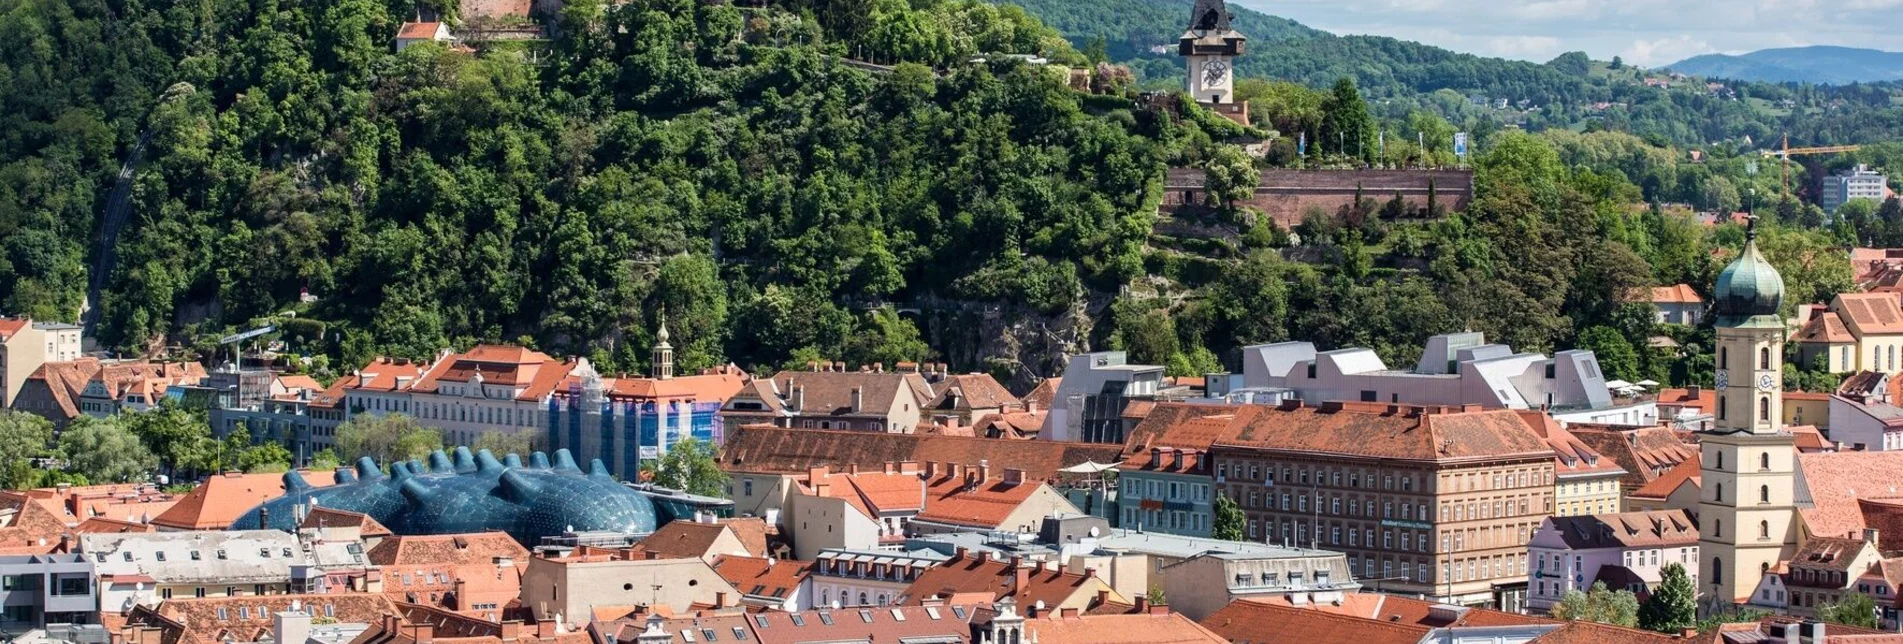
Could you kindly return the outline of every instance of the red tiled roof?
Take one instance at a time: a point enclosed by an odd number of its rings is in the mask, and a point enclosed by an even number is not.
[[[827,415],[884,416],[901,405],[926,405],[934,398],[932,386],[919,373],[828,371],[783,371],[770,378],[776,391],[790,399],[797,388],[801,391],[802,408],[795,410],[797,414],[810,416]],[[852,410],[852,391],[860,390],[861,406],[858,412]],[[911,401],[902,401],[899,395],[902,390],[910,393]]]
[[[31,325],[31,320],[26,318],[0,318],[0,342],[4,342],[10,340],[15,334]]]
[[[410,390],[422,393],[436,393],[443,382],[472,383],[479,377],[485,385],[502,386],[518,390],[515,400],[542,400],[555,391],[579,363],[575,360],[559,361],[539,352],[520,347],[499,345],[480,345],[465,353],[448,355],[439,360],[415,382]]]
[[[160,527],[181,530],[221,530],[233,527],[232,522],[257,505],[283,495],[285,474],[268,473],[248,474],[230,472],[210,476],[184,496],[168,510],[152,519],[152,523]],[[299,470],[298,474],[313,487],[326,487],[335,484],[335,471],[307,471]]]
[[[1584,621],[1573,621],[1562,624],[1559,628],[1534,638],[1528,643],[1547,644],[1682,644],[1684,641],[1673,636],[1651,631]]]
[[[0,530],[0,547],[6,554],[42,554],[54,552],[60,548],[61,535],[68,533],[68,529],[64,521],[25,493],[6,491],[0,493],[0,512],[10,512],[14,515]]]
[[[954,410],[1016,408],[1021,403],[990,374],[949,375],[933,387],[938,395],[928,404],[929,409],[945,411]]]
[[[1699,304],[1704,301],[1689,284],[1677,284],[1670,286],[1652,287],[1649,293],[1650,301],[1656,304]]]
[[[775,600],[784,600],[791,597],[810,571],[811,564],[807,562],[727,555],[719,555],[712,564],[714,571],[743,593],[749,596]]]
[[[1546,519],[1546,525],[1554,529],[1570,549],[1580,550],[1611,548],[1649,548],[1694,545],[1698,539],[1697,527],[1684,510],[1658,510],[1660,511],[1613,513],[1585,516],[1555,516]]]
[[[1037,437],[1049,411],[1041,409],[1034,412],[1007,412],[987,414],[974,422],[971,429],[975,436],[991,438],[1014,439],[1032,439]]]
[[[277,378],[279,386],[291,391],[302,390],[321,391],[325,389],[318,381],[307,375],[296,374],[292,375],[279,375]]]
[[[1793,435],[1795,439],[1795,446],[1802,452],[1817,452],[1829,450],[1835,447],[1829,440],[1825,438],[1817,427],[1812,425],[1800,425],[1790,426],[1786,425],[1785,430]]]
[[[726,525],[718,523],[705,523],[685,519],[673,521],[662,526],[633,546],[633,550],[639,552],[653,552],[665,558],[702,558],[711,555],[734,554],[728,553],[712,552],[716,542],[724,534],[733,534]],[[749,554],[765,554],[758,552],[750,552]]]
[[[492,564],[498,558],[509,558],[517,567],[525,567],[529,556],[527,549],[503,532],[474,533],[441,535],[401,535],[385,538],[366,554],[370,562],[377,565]]]
[[[1648,427],[1633,429],[1590,427],[1575,425],[1568,429],[1578,438],[1603,455],[1614,460],[1627,472],[1621,479],[1622,486],[1628,489],[1639,488],[1685,460],[1697,455],[1697,449],[1683,440],[1676,431],[1668,427]]]
[[[421,377],[425,365],[405,359],[393,359],[378,357],[355,373],[344,377],[333,383],[332,388],[325,391],[327,395],[334,391],[343,390],[353,390],[391,392],[406,389]]]
[[[1132,452],[1145,446],[1165,446],[1206,450],[1218,440],[1233,438],[1239,428],[1229,428],[1226,422],[1221,425],[1203,424],[1188,428],[1183,427],[1189,420],[1213,416],[1232,417],[1242,407],[1237,405],[1205,405],[1181,403],[1160,403],[1131,429],[1124,445]],[[1163,434],[1173,434],[1166,442],[1159,439]]]
[[[1094,596],[1098,589],[1108,590],[1107,599],[1128,603],[1126,599],[1100,581],[1091,583],[1095,578],[1081,574],[1048,569],[1031,563],[1022,564],[1023,570],[1016,569],[1010,561],[999,561],[961,550],[951,558],[923,572],[900,596],[899,604],[916,606],[928,599],[964,594],[984,597],[983,604],[990,604],[1008,596],[1014,598],[1018,606],[1029,607],[1041,602],[1048,607],[1058,607],[1068,602],[1076,593],[1087,592]],[[1021,585],[1018,578],[1021,571],[1024,578]]]
[[[402,24],[396,38],[401,39],[417,39],[428,40],[434,38],[440,24],[435,22],[411,22]]]
[[[1228,640],[1181,614],[1168,612],[1103,615],[1082,615],[1047,610],[1044,615],[1026,620],[1023,625],[1024,641],[1042,644],[1224,644]]]
[[[1516,412],[1509,410],[1438,412],[1413,407],[1366,403],[1331,403],[1318,407],[1286,405],[1282,407],[1247,406],[1238,411],[1234,421],[1243,427],[1234,439],[1217,441],[1215,446],[1328,454],[1343,454],[1399,460],[1438,461],[1477,458],[1553,458],[1553,450]]]
[[[358,528],[362,537],[390,536],[395,533],[367,514],[313,505],[309,510],[299,528],[316,528],[353,526]]]
[[[1480,608],[1467,608],[1451,621],[1443,617],[1444,613],[1433,610],[1437,603],[1403,596],[1369,592],[1344,594],[1339,602],[1308,602],[1298,606],[1289,603],[1287,595],[1265,598],[1254,598],[1242,600],[1300,609],[1331,613],[1390,623],[1407,624],[1438,628],[1453,626],[1469,627],[1478,626],[1504,626],[1555,623],[1554,620]]]
[[[800,483],[807,493],[845,500],[868,517],[880,517],[882,512],[917,512],[926,506],[926,488],[917,473],[905,473],[877,471],[857,473],[841,472],[810,472]],[[815,492],[824,484],[824,493]]]
[[[1043,441],[1012,441],[967,437],[796,429],[767,426],[728,427],[728,437],[719,459],[724,471],[779,474],[803,474],[816,467],[844,468],[849,465],[894,462],[933,462],[975,466],[986,460],[995,470],[1016,469],[1025,471],[1029,477],[1040,480],[1054,475],[1059,469],[1087,462],[1112,463],[1121,461],[1121,446]]]
[[[1044,410],[1049,409],[1062,380],[1062,377],[1050,377],[1039,382],[1033,389],[1020,399],[1030,410]]]
[[[291,594],[210,598],[178,598],[164,600],[157,608],[137,611],[128,619],[128,623],[157,628],[165,633],[166,641],[175,641],[181,644],[215,644],[229,634],[236,641],[256,641],[258,636],[272,632],[274,613],[288,610],[294,602],[314,610],[315,614],[346,623],[376,623],[385,615],[395,614],[397,608],[384,595],[376,593],[335,593],[331,594]]]
[[[718,520],[720,524],[724,525],[732,531],[749,553],[758,556],[763,556],[769,553],[768,536],[775,531],[761,517],[739,517]]]
[[[762,644],[786,644],[824,642],[864,642],[893,643],[909,641],[943,641],[936,638],[956,638],[961,642],[970,637],[970,622],[976,611],[971,605],[929,607],[902,606],[831,610],[813,610],[796,612],[768,611],[749,616],[757,622],[764,620],[768,626],[753,629],[752,634]]]
[[[1547,443],[1555,453],[1555,474],[1562,478],[1620,474],[1624,470],[1613,460],[1605,457],[1567,430],[1549,414],[1536,410],[1519,411],[1526,421]]]
[[[157,529],[149,524],[98,517],[92,517],[81,522],[71,530],[76,533],[118,533],[153,532]]]
[[[1896,485],[1896,473],[1903,470],[1903,451],[1870,452],[1798,453],[1798,467],[1804,486],[1813,500],[1813,507],[1798,509],[1809,532],[1813,536],[1844,537],[1858,535],[1865,528],[1864,517],[1858,502],[1862,499],[1903,499],[1903,486]]]
[[[991,529],[998,527],[1043,485],[1037,481],[1011,483],[996,478],[969,485],[963,477],[944,476],[929,482],[924,507],[916,516],[918,520]]]
[[[1851,326],[1856,326],[1861,333],[1879,333],[1884,334],[1903,333],[1903,308],[1899,308],[1899,299],[1895,293],[1843,293],[1837,295],[1832,307]]]
[[[102,370],[99,359],[86,357],[68,362],[49,362],[41,364],[27,379],[29,385],[34,381],[42,382],[57,405],[61,416],[68,419],[75,418],[80,414],[79,399],[87,383]]]
[[[722,371],[717,373],[674,377],[667,379],[620,377],[604,380],[604,392],[610,399],[659,400],[688,400],[700,402],[724,402],[740,391],[750,380],[743,371]],[[562,391],[570,389],[565,381]]]
[[[1688,480],[1695,486],[1700,486],[1702,482],[1702,472],[1701,455],[1696,454],[1653,480],[1626,495],[1629,497],[1664,500]]]
[[[1203,626],[1231,642],[1239,644],[1268,644],[1280,642],[1351,642],[1355,644],[1417,644],[1433,629],[1419,624],[1383,621],[1328,612],[1253,601],[1234,601],[1205,617],[1201,622]]]
[[[393,602],[429,605],[463,614],[499,621],[505,609],[520,596],[522,570],[514,566],[499,566],[493,563],[449,564],[379,566],[384,593]]]
[[[1710,390],[1700,389],[1695,395],[1690,389],[1680,388],[1668,388],[1660,391],[1656,401],[1659,405],[1698,409],[1701,414],[1708,415],[1715,414],[1716,396]]]
[[[1855,339],[1850,333],[1837,313],[1824,310],[1814,311],[1812,316],[1791,338],[1793,342],[1836,344],[1854,343]]]

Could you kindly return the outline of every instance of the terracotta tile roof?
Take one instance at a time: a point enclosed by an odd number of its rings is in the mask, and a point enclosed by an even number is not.
[[[1223,447],[1330,454],[1346,454],[1376,458],[1423,461],[1440,461],[1474,458],[1553,458],[1553,450],[1518,414],[1510,410],[1435,412],[1413,407],[1365,403],[1329,403],[1319,407],[1287,405],[1275,408],[1249,405],[1238,411],[1234,421],[1243,427],[1234,439],[1216,441],[1215,447]]]
[[[724,369],[716,373],[680,376],[667,379],[624,377],[603,380],[604,394],[612,399],[631,399],[640,401],[657,400],[687,400],[707,402],[724,402],[732,397],[746,386],[750,379],[744,371]],[[559,390],[566,391],[571,383],[578,385],[578,378],[568,377]]]
[[[901,593],[898,604],[916,606],[928,599],[948,597],[961,594],[983,598],[982,603],[988,605],[1006,597],[1013,597],[1019,607],[1031,607],[1040,602],[1047,606],[1056,607],[1066,603],[1077,593],[1086,592],[1095,596],[1098,589],[1108,590],[1107,599],[1122,602],[1129,601],[1095,578],[1081,574],[1048,569],[1033,563],[1024,563],[1016,569],[1011,561],[997,561],[983,555],[961,550],[951,558],[923,572]]]
[[[435,22],[410,22],[402,24],[395,38],[402,39],[433,39],[440,24]]]
[[[128,623],[156,627],[167,632],[167,639],[175,638],[179,644],[215,644],[228,634],[236,641],[255,642],[258,636],[272,631],[274,614],[288,610],[294,602],[318,615],[346,623],[376,623],[385,615],[395,614],[396,606],[380,593],[334,593],[330,594],[292,594],[211,598],[177,598],[165,600],[154,609],[136,612],[128,618]]]
[[[1785,430],[1794,436],[1796,447],[1802,452],[1820,452],[1835,449],[1835,445],[1828,440],[1816,426],[1810,425],[1800,425],[1792,426],[1786,425]]]
[[[76,533],[115,533],[138,532],[156,532],[156,527],[149,524],[98,517],[92,517],[81,522],[71,530]]]
[[[370,623],[370,628],[353,640],[353,644],[502,644],[523,644],[530,641],[545,644],[593,644],[592,635],[585,629],[558,633],[553,627],[548,634],[538,634],[534,623],[522,625],[512,632],[497,621],[476,617],[422,604],[396,603],[396,615]],[[419,642],[417,626],[430,625],[431,635]]]
[[[326,388],[310,375],[292,374],[277,376],[277,384],[282,388],[293,391],[302,389],[316,391],[321,391]]]
[[[1856,340],[1850,333],[1837,313],[1818,309],[1812,316],[1790,339],[1795,342],[1808,343],[1843,344],[1852,343]]]
[[[1186,429],[1182,427],[1186,422],[1199,418],[1214,416],[1230,417],[1243,407],[1236,405],[1207,405],[1180,403],[1160,403],[1130,430],[1125,445],[1132,451],[1147,445],[1206,450],[1219,439],[1232,438],[1239,429],[1209,425],[1200,425],[1193,429]],[[1159,442],[1161,436],[1167,433],[1175,435],[1166,442]]]
[[[971,630],[970,623],[976,611],[971,605],[930,607],[904,606],[789,612],[769,611],[748,616],[754,623],[753,634],[760,644],[786,644],[828,642],[869,642],[942,641],[935,638],[953,638],[959,642],[969,641]]]
[[[747,596],[776,601],[782,601],[791,597],[811,570],[811,563],[758,557],[719,555],[712,564],[714,571]]]
[[[257,505],[283,495],[285,474],[268,473],[248,474],[229,472],[210,476],[177,501],[172,507],[153,519],[152,523],[160,527],[181,530],[221,530],[233,527],[232,522]],[[335,471],[311,471],[299,470],[298,474],[313,487],[326,487],[335,484]]]
[[[1787,562],[1788,568],[1793,570],[1800,569],[1847,572],[1865,549],[1873,546],[1860,538],[1813,536],[1798,547]]]
[[[406,359],[394,359],[379,357],[354,373],[339,379],[327,393],[340,387],[350,390],[391,392],[409,388],[422,376],[425,365]]]
[[[925,405],[934,398],[932,386],[919,373],[824,371],[783,371],[771,378],[775,391],[791,400],[797,387],[801,392],[802,408],[794,411],[800,415],[861,416],[884,416],[902,405]],[[861,412],[852,411],[852,392],[856,387],[861,393]],[[912,400],[901,400],[900,391],[908,392]]]
[[[446,355],[433,364],[410,389],[419,393],[436,393],[443,382],[472,383],[479,378],[484,385],[508,387],[517,390],[516,400],[541,400],[552,394],[579,364],[576,360],[559,361],[539,352],[520,347],[497,345],[480,345],[465,353]]]
[[[1120,418],[1126,420],[1140,420],[1148,416],[1154,409],[1157,404],[1154,400],[1128,400],[1120,414]]]
[[[1428,627],[1412,623],[1391,622],[1254,601],[1234,601],[1205,617],[1200,624],[1231,642],[1238,644],[1269,644],[1283,642],[1320,642],[1366,644],[1417,644],[1432,630]]]
[[[701,644],[708,642],[747,641],[732,635],[738,630],[752,633],[755,629],[748,615],[738,613],[714,611],[699,611],[677,615],[660,605],[650,612],[639,612],[608,619],[599,619],[588,627],[591,631],[601,634],[602,640],[614,644],[634,644],[645,629],[650,615],[663,617],[659,628],[672,637],[668,641],[674,644]],[[716,634],[711,639],[705,634],[709,629]]]
[[[1036,410],[1045,410],[1049,409],[1061,384],[1062,377],[1050,377],[1039,382],[1033,389],[1020,399],[1020,402],[1026,405],[1027,409]]]
[[[1013,483],[994,478],[969,486],[964,478],[945,476],[929,482],[924,507],[916,516],[916,520],[989,529],[997,528],[1043,485],[1035,480]]]
[[[1057,470],[1089,461],[1112,463],[1121,462],[1121,446],[1043,441],[1008,441],[979,438],[778,428],[769,426],[727,427],[728,439],[719,457],[722,468],[730,472],[802,474],[815,467],[843,468],[851,464],[897,462],[938,462],[974,466],[985,460],[996,470],[1011,468],[1025,471],[1029,477],[1041,480],[1055,474]]]
[[[1258,602],[1283,607],[1337,614],[1389,623],[1406,624],[1438,628],[1452,626],[1503,626],[1556,623],[1555,620],[1481,608],[1467,608],[1454,619],[1445,619],[1445,613],[1432,610],[1440,604],[1420,599],[1369,592],[1343,594],[1340,602],[1308,602],[1298,606],[1290,603],[1286,595],[1269,598],[1252,598],[1241,601]]]
[[[500,566],[493,563],[455,564],[380,566],[384,594],[393,602],[428,605],[462,614],[499,621],[508,607],[520,597],[522,570],[512,565]]]
[[[1620,481],[1626,489],[1639,488],[1697,453],[1697,449],[1683,440],[1676,431],[1668,427],[1649,427],[1634,429],[1614,429],[1574,425],[1569,429],[1574,435],[1604,456],[1613,459],[1627,473]]]
[[[1683,640],[1657,632],[1584,621],[1565,622],[1556,629],[1532,639],[1528,643],[1549,644],[1606,644],[1614,642],[1621,644],[1683,644]]]
[[[1818,536],[1844,536],[1859,535],[1866,526],[1858,499],[1903,499],[1903,488],[1894,483],[1896,473],[1903,470],[1903,452],[1873,452],[1798,453],[1798,470],[1804,487],[1813,501],[1813,508],[1800,507],[1799,512],[1810,534]]]
[[[673,521],[660,527],[632,547],[634,552],[653,552],[664,558],[703,558],[707,556],[733,553],[712,552],[718,539],[723,535],[733,534],[727,526],[717,523],[705,523],[685,519]]]
[[[1866,528],[1878,529],[1879,547],[1883,552],[1896,552],[1903,549],[1903,499],[1859,499],[1858,503]]]
[[[1854,326],[1863,334],[1878,333],[1882,334],[1903,333],[1903,308],[1899,308],[1899,299],[1895,293],[1843,293],[1837,295],[1832,307],[1850,326]]]
[[[1699,304],[1704,301],[1690,285],[1683,283],[1670,286],[1652,287],[1647,294],[1650,302],[1657,304]]]
[[[1659,405],[1683,408],[1696,408],[1701,414],[1708,415],[1715,414],[1716,400],[1715,394],[1709,390],[1701,388],[1695,393],[1689,389],[1679,388],[1669,388],[1659,391],[1656,401]]]
[[[814,470],[798,483],[806,493],[844,500],[869,517],[878,517],[884,512],[918,512],[926,506],[926,486],[917,474],[878,471],[857,473]]]
[[[59,414],[66,419],[76,418],[80,414],[79,399],[86,385],[101,369],[100,361],[95,358],[82,358],[69,362],[50,362],[41,364],[26,380],[29,384],[35,381],[43,382],[53,400],[59,407]]]
[[[391,536],[395,533],[367,514],[319,506],[313,506],[309,510],[299,528],[352,527],[358,528],[362,537]]]
[[[43,505],[22,492],[0,491],[0,513],[11,513],[12,517],[0,529],[0,547],[8,554],[40,554],[54,552],[60,548],[61,536],[69,531],[66,523]]]
[[[1193,644],[1197,643],[1224,644],[1227,640],[1183,615],[1169,612],[1107,615],[1087,615],[1065,614],[1058,611],[1047,611],[1043,616],[1025,620],[1024,625],[1025,641],[1043,644]]]
[[[933,387],[937,394],[928,405],[928,409],[944,411],[957,410],[1017,408],[1020,404],[1016,398],[990,374],[949,375]]]
[[[1695,544],[1699,535],[1694,523],[1684,510],[1661,510],[1661,511],[1614,513],[1585,516],[1548,517],[1539,530],[1555,530],[1567,547],[1576,550],[1585,550],[1609,548],[1642,548],[1679,546]]]
[[[1867,370],[1861,370],[1845,378],[1838,388],[1836,394],[1862,399],[1876,393],[1886,385],[1889,377],[1885,373]]]
[[[502,531],[444,535],[401,535],[385,538],[366,554],[371,563],[383,566],[403,566],[457,564],[494,564],[497,558],[509,558],[518,567],[526,566],[530,554],[527,549]]]
[[[10,340],[15,334],[31,325],[32,321],[26,318],[0,318],[0,342],[5,342]]]
[[[932,423],[930,424],[923,424],[915,430],[917,433],[946,436],[969,437],[976,437],[980,435],[976,429],[969,425],[952,425]],[[988,413],[987,418],[998,415]]]
[[[1702,486],[1702,456],[1695,454],[1688,459],[1625,496],[1632,497],[1663,500],[1689,480],[1693,486]]]
[[[719,523],[725,526],[734,533],[749,553],[758,556],[766,556],[769,552],[768,537],[776,531],[760,517],[740,517],[736,518],[719,519]]]
[[[1625,473],[1614,460],[1605,457],[1563,427],[1560,422],[1547,413],[1537,410],[1519,411],[1522,417],[1546,442],[1555,453],[1555,474],[1563,479],[1616,475]]]
[[[975,435],[988,438],[1019,439],[1032,439],[1037,437],[1048,413],[1047,409],[1033,412],[1007,412],[987,414],[973,423],[972,430]]]

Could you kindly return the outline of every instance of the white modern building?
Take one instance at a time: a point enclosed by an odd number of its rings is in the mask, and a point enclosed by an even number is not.
[[[1834,214],[1838,208],[1854,199],[1870,199],[1878,202],[1888,197],[1887,176],[1869,169],[1864,164],[1860,164],[1846,172],[1829,176],[1823,180],[1819,200],[1819,206],[1828,213]]]
[[[1507,345],[1487,343],[1480,332],[1462,332],[1431,337],[1421,358],[1412,370],[1390,369],[1372,349],[1354,348],[1320,351],[1310,342],[1286,342],[1245,347],[1242,351],[1243,374],[1213,374],[1208,380],[1208,397],[1229,402],[1276,404],[1291,398],[1311,403],[1347,401],[1517,409],[1545,409],[1561,422],[1643,426],[1655,425],[1659,417],[1654,401],[1619,402],[1615,399],[1592,351],[1566,350],[1549,357],[1538,353],[1517,353]]]
[[[99,575],[99,611],[119,615],[140,604],[152,606],[171,598],[233,597],[316,592],[333,589],[364,590],[362,582],[371,566],[360,541],[308,538],[275,529],[136,533],[88,533],[79,535],[79,551],[93,563]]]
[[[1145,399],[1155,397],[1163,388],[1164,366],[1129,364],[1126,352],[1112,351],[1071,356],[1040,433],[1050,440],[1066,442],[1123,443],[1121,415],[1126,402],[1131,399]]]

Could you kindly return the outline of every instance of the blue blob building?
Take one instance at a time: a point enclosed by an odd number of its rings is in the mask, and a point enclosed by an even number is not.
[[[541,452],[532,453],[526,465],[516,453],[499,460],[487,450],[472,454],[467,447],[457,447],[452,456],[438,449],[427,459],[393,462],[387,475],[370,457],[360,459],[354,470],[340,467],[337,486],[314,488],[294,471],[284,474],[285,495],[250,509],[233,524],[233,528],[295,530],[302,507],[314,506],[364,513],[400,535],[454,534],[495,530],[504,531],[523,544],[533,546],[543,537],[562,534],[565,530],[645,534],[654,531],[659,522],[656,507],[647,497],[612,479],[602,461],[594,459],[588,472],[582,472],[566,449],[556,451],[553,459]]]

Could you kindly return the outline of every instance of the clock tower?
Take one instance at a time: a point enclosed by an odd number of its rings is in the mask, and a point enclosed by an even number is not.
[[[1230,27],[1232,17],[1223,0],[1195,0],[1188,29],[1179,39],[1179,54],[1185,58],[1187,67],[1186,90],[1196,101],[1207,104],[1228,104],[1234,102],[1234,78],[1233,59],[1242,54],[1247,38]]]
[[[1699,585],[1707,612],[1747,601],[1765,572],[1790,556],[1796,547],[1794,476],[1796,453],[1793,436],[1782,427],[1781,398],[1785,327],[1780,311],[1785,289],[1780,275],[1756,247],[1755,217],[1750,220],[1741,255],[1719,274],[1714,291],[1716,323],[1715,387],[1718,397],[1713,426],[1700,436],[1701,466]]]

